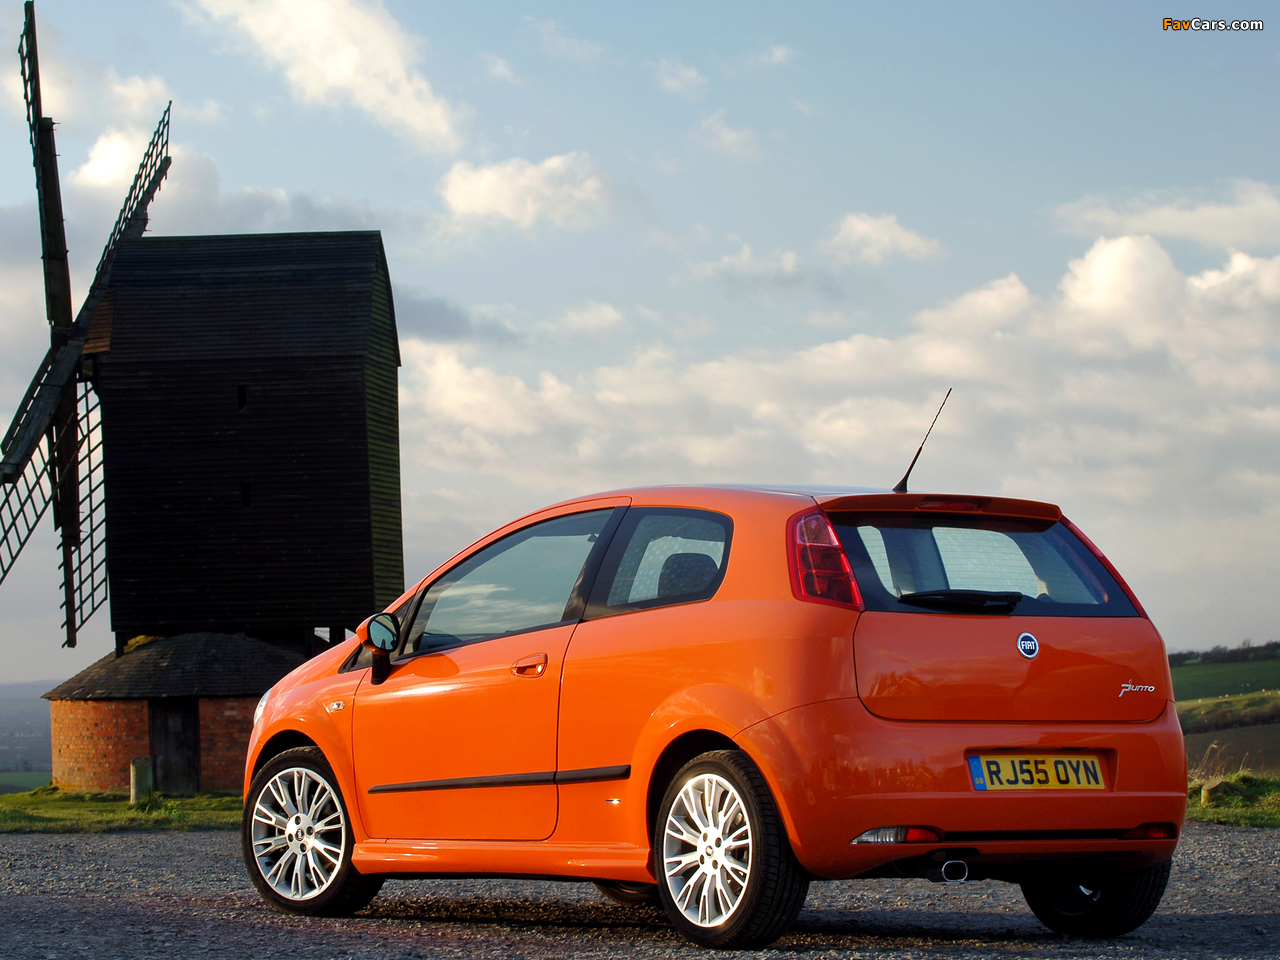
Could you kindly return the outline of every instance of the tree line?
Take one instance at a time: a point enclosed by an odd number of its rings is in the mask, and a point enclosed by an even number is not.
[[[1273,640],[1256,646],[1251,639],[1245,639],[1237,647],[1229,648],[1223,645],[1216,645],[1206,651],[1184,651],[1168,654],[1170,666],[1175,667],[1194,662],[1207,664],[1280,659],[1280,641]]]

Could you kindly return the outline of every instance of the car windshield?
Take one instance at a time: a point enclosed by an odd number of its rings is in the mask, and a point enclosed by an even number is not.
[[[1093,554],[1063,523],[1015,518],[888,512],[833,514],[832,522],[848,557],[868,610],[903,612],[931,612],[1048,616],[1131,617],[1138,613],[1116,581]]]

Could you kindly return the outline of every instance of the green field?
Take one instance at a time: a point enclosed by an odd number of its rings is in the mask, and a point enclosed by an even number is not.
[[[115,794],[63,792],[51,787],[43,787],[34,791],[0,796],[0,833],[79,833],[136,830],[239,829],[242,804],[239,796],[207,795],[178,798],[154,797],[137,807],[131,807],[126,796]]]
[[[1173,668],[1172,673],[1176,700],[1181,701],[1246,693],[1264,690],[1280,690],[1280,659],[1225,663],[1201,664],[1190,664]]]
[[[0,794],[5,794],[30,791],[48,784],[52,776],[50,770],[31,772],[0,772]]]
[[[1200,734],[1223,730],[1262,725],[1276,726],[1280,730],[1280,691],[1260,691],[1239,695],[1183,700],[1176,703],[1179,721],[1185,735]]]

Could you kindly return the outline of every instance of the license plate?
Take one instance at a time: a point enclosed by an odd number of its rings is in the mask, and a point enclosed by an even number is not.
[[[1021,790],[1105,790],[1106,786],[1098,756],[1087,755],[1016,755],[1003,754],[969,756],[968,763],[974,788],[979,791]]]

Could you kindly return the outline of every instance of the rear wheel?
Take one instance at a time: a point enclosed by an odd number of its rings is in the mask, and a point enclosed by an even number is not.
[[[242,851],[252,882],[267,902],[282,912],[333,916],[350,914],[366,906],[379,892],[384,878],[360,875],[351,862],[354,839],[346,806],[333,773],[319,748],[303,747],[282,752],[267,763],[253,780],[242,820]]]
[[[1106,878],[1082,883],[1071,879],[1045,880],[1023,883],[1021,888],[1028,905],[1040,921],[1056,932],[1082,938],[1111,938],[1130,932],[1146,922],[1159,905],[1170,875],[1171,860],[1142,870],[1115,874]]]
[[[807,896],[808,878],[794,857],[776,805],[760,772],[740,750],[721,750],[702,754],[681,769],[670,783],[659,808],[653,845],[659,897],[672,923],[690,939],[706,947],[761,948],[777,939],[795,919]]]
[[[594,885],[602,895],[617,904],[630,907],[651,906],[660,904],[657,886],[653,884],[622,881],[596,881]]]

